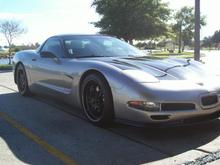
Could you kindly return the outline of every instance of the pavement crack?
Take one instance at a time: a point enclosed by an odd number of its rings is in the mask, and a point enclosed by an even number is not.
[[[206,164],[220,159],[220,149],[219,151],[208,154],[203,157],[198,158],[193,161],[188,162],[181,164],[184,165],[204,165]]]

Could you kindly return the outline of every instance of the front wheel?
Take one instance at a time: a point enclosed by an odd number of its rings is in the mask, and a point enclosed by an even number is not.
[[[16,80],[19,93],[24,96],[30,95],[30,91],[29,90],[27,78],[24,66],[20,64],[19,65],[16,70]]]
[[[100,126],[104,126],[108,125],[112,122],[114,114],[112,97],[111,90],[106,80],[101,75],[97,74],[91,74],[84,79],[82,84],[81,93],[82,107],[83,105],[84,112],[89,121],[96,125]]]

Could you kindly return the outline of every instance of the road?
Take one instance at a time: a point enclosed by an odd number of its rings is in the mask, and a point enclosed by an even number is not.
[[[11,72],[4,72],[0,74],[0,164],[20,165],[25,164],[41,165],[76,164],[85,165],[89,164],[93,165],[111,165],[124,164],[128,165],[145,164],[161,164],[166,165],[201,162],[208,156],[214,158],[209,161],[216,159],[215,155],[219,155],[220,147],[220,120],[206,124],[181,127],[159,128],[152,127],[144,128],[138,128],[117,123],[110,127],[112,128],[105,129],[94,126],[87,121],[80,110],[65,104],[41,96],[23,97],[17,93],[17,88],[13,81],[13,76]]]

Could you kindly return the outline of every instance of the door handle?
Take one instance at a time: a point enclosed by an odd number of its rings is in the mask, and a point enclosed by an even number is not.
[[[37,59],[33,58],[32,61],[37,61]]]

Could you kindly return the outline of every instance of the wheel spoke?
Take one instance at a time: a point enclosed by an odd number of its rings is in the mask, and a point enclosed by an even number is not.
[[[27,84],[26,83],[26,78],[23,70],[19,70],[18,73],[18,87],[21,92],[24,92],[25,89]]]
[[[104,95],[101,88],[98,83],[94,81],[89,81],[91,82],[88,82],[85,88],[84,97],[84,101],[85,109],[87,113],[92,119],[97,120],[101,118],[104,110],[103,107],[104,109]]]

